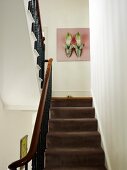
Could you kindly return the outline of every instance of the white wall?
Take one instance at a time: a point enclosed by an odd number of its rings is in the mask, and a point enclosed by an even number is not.
[[[48,50],[47,54],[48,58],[51,57],[53,58],[53,95],[56,96],[67,96],[65,95],[80,96],[89,95],[90,93],[90,62],[85,61],[79,62],[57,62],[56,59],[56,29],[59,28],[88,28],[89,26],[89,17],[88,4],[88,0],[52,0],[54,1],[48,0],[44,0],[40,1],[40,7],[42,19],[42,25],[47,28],[48,35],[47,35],[46,39],[48,39],[47,46]]]
[[[1,119],[0,126],[0,165],[0,169],[2,170],[6,170],[8,165],[14,161],[20,158],[20,139],[26,135],[28,135],[28,149],[31,140],[32,126],[33,126],[32,123],[33,116],[35,113],[31,111],[10,111],[0,107],[0,121]]]
[[[10,108],[15,107],[20,107],[20,109],[24,107],[30,109],[36,108],[38,104],[38,101],[40,97],[37,79],[36,77],[34,60],[32,51],[31,46],[28,29],[27,22],[24,5],[24,2],[20,0],[14,0],[10,1],[6,0],[0,2],[0,6],[1,10],[0,9],[1,17],[1,23],[0,32],[1,36],[0,41],[0,57],[1,61],[0,62],[0,67],[2,64],[2,68],[1,77],[2,81],[0,83],[0,91],[1,97],[5,105]]]
[[[100,127],[101,133],[103,138],[104,146],[106,152],[108,165],[110,170],[123,170],[127,169],[127,122],[127,75],[126,77],[127,69],[127,17],[126,13],[127,5],[127,0],[90,0],[90,17],[91,39],[91,65],[92,87],[92,94],[94,98],[94,102],[96,109]]]
[[[3,54],[2,56],[3,52],[3,50],[0,46],[0,90],[1,88],[2,90],[3,82]],[[2,32],[3,28],[1,25],[0,32],[0,45],[2,44],[3,36]],[[2,6],[0,1],[0,21],[2,21],[3,17],[2,10]],[[0,91],[1,93],[1,90]]]
[[[3,112],[3,103],[0,97],[0,114],[4,113]]]
[[[20,0],[13,0],[9,1],[5,0],[0,2],[0,19],[1,23],[0,30],[0,170],[7,170],[7,166],[13,161],[19,159],[20,153],[20,140],[24,135],[28,135],[29,144],[31,139],[31,134],[33,127],[34,122],[34,118],[36,114],[36,108],[39,102],[38,101],[40,97],[38,85],[34,68],[35,67],[33,58],[32,53],[31,45],[29,37],[26,16],[24,6],[24,2]],[[8,109],[16,109],[14,110],[6,110]]]

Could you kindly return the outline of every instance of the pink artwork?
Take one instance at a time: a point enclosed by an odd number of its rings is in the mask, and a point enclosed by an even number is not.
[[[84,61],[82,60],[89,61],[90,59],[90,50],[89,33],[89,28],[58,28],[57,31],[57,61]]]

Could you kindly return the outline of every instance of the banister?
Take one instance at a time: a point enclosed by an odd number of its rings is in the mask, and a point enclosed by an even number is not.
[[[44,111],[46,99],[48,88],[49,83],[51,74],[52,67],[52,63],[53,59],[49,59],[44,81],[43,86],[43,88],[40,101],[38,110],[36,119],[34,128],[32,137],[31,141],[30,148],[27,154],[24,158],[18,160],[10,164],[8,167],[10,170],[16,170],[16,168],[26,165],[29,161],[31,161],[34,156],[35,152],[36,153],[39,137],[41,126],[41,125],[43,118]],[[43,132],[43,129],[42,130]]]
[[[40,6],[39,8],[40,4],[39,6],[39,0],[36,0],[36,6],[37,4],[36,8],[39,20],[40,24],[40,29],[42,42],[42,46],[44,46],[44,43],[45,37],[43,37],[42,30],[41,15],[40,14]]]
[[[39,71],[39,76],[42,80],[41,85],[42,88],[44,76],[45,64],[44,65],[45,56],[45,42],[44,44],[45,37],[43,36],[42,29],[42,25],[40,11],[40,7],[39,0],[29,0],[28,5],[28,9],[30,12],[33,18],[33,22],[32,25],[31,30],[35,36],[36,38],[36,39],[34,43],[34,49],[37,51],[38,55],[37,59],[37,63],[41,69]]]

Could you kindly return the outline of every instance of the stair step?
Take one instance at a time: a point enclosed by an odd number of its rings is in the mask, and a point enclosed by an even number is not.
[[[94,118],[95,116],[95,108],[93,107],[52,107],[50,110],[51,118]]]
[[[50,119],[49,122],[49,130],[50,132],[55,131],[69,131],[67,132],[75,131],[79,132],[79,131],[83,132],[81,131],[96,131],[97,129],[97,120],[94,118],[82,118],[80,119]]]
[[[98,124],[95,115],[95,109],[92,105],[92,97],[78,98],[74,97],[70,98],[64,97],[58,98],[60,97],[53,97],[52,100],[50,112],[49,126],[46,143],[47,148],[45,152],[45,170],[107,170],[104,166],[105,162],[105,158],[104,153],[101,147],[101,137],[97,129]]]
[[[74,168],[81,166],[79,167],[90,166],[94,167],[103,166],[104,164],[104,153],[102,149],[100,148],[67,148],[55,148],[53,149],[47,149],[45,153],[46,157],[45,164],[46,162],[46,168],[50,168],[67,167],[76,167]]]
[[[100,145],[101,140],[99,132],[95,131],[93,132],[49,132],[47,135],[47,147],[50,148],[59,147],[64,148],[62,147],[67,148],[76,147],[99,147]]]
[[[53,97],[51,102],[51,106],[54,107],[91,107],[92,105],[92,97],[74,97],[70,98],[66,97]]]
[[[45,170],[108,170],[104,167],[82,167],[72,168],[64,167],[61,167],[57,168],[45,168]]]

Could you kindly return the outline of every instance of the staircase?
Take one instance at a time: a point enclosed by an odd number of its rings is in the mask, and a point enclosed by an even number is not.
[[[92,97],[86,98],[53,98],[51,104],[49,126],[49,131],[47,135],[47,148],[45,154],[45,169],[48,170],[102,170],[106,170],[105,165],[105,158],[103,149],[101,147],[101,137],[97,129],[97,120],[95,117],[95,110],[92,106]]]
[[[35,38],[34,45],[34,50],[36,54],[36,59],[38,71],[38,76],[39,80],[38,80],[41,87],[42,89],[44,79],[45,69],[45,62],[47,62],[47,60],[45,60],[45,45],[44,40],[45,42],[45,37],[43,35],[41,20],[39,4],[39,0],[29,0],[28,3],[28,10],[30,13],[33,19],[32,26],[31,24],[31,28],[32,36],[33,34]]]

